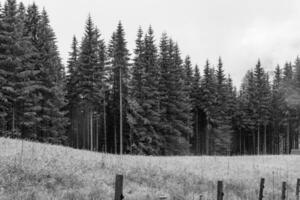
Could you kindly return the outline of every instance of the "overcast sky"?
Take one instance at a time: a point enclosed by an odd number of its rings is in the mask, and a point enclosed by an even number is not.
[[[190,55],[194,64],[199,64],[202,73],[205,60],[209,58],[211,65],[216,65],[218,57],[222,57],[226,72],[231,74],[235,84],[238,86],[247,70],[255,66],[259,57],[267,70],[273,70],[274,66],[278,64],[283,65],[285,61],[293,61],[300,52],[300,0],[294,0],[125,0],[34,0],[40,8],[45,7],[50,17],[51,24],[55,31],[60,52],[64,63],[67,59],[73,34],[82,39],[85,22],[89,13],[100,30],[104,39],[108,42],[120,19],[123,23],[130,52],[134,47],[137,30],[140,25],[144,30],[151,24],[155,32],[157,42],[164,31],[178,43],[183,56]],[[27,6],[33,0],[22,0]]]

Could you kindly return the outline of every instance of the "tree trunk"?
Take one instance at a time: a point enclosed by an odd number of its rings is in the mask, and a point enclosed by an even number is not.
[[[86,133],[85,135],[86,129],[86,122],[85,111],[83,111],[82,114],[81,118],[83,122],[83,125],[81,131],[82,136],[83,140],[83,145],[82,145],[85,150],[86,146]]]
[[[207,126],[205,141],[206,141],[205,144],[206,151],[206,155],[209,155],[209,143],[210,135],[209,137],[210,131],[210,127],[209,120],[207,120]]]
[[[76,110],[75,125],[76,123],[76,148],[79,148],[79,129],[78,114],[78,110]]]
[[[257,155],[261,154],[260,153],[260,130],[259,125],[258,123],[257,136]]]
[[[246,138],[245,140],[246,137],[244,135],[243,140],[243,154],[247,153],[246,152]]]
[[[99,121],[99,115],[97,115],[96,120],[96,131],[95,129],[96,133],[96,150],[98,153],[99,149],[99,128],[100,124],[99,126],[100,119]]]
[[[253,148],[251,152],[254,154],[256,154],[256,135],[254,129],[252,133],[253,137],[252,136],[253,140],[253,147],[251,148]]]
[[[242,155],[242,132],[240,127],[239,129],[240,134],[239,141],[239,145],[240,155]]]
[[[91,108],[90,113],[90,150],[93,151],[94,150],[93,147],[94,149],[93,145],[93,141],[94,143],[93,138],[93,111]]]
[[[199,131],[198,116],[198,110],[196,110],[195,119],[195,152],[197,156],[199,153],[200,148],[199,147]]]
[[[290,148],[290,123],[288,118],[287,129],[286,144],[286,154],[289,154]]]
[[[114,122],[114,146],[115,154],[119,153],[117,151],[117,128],[116,117],[114,113],[114,119],[115,117]]]
[[[119,87],[120,87],[119,89],[120,95],[119,93],[120,101],[119,99],[120,103],[120,155],[124,154],[123,153],[123,110],[122,105],[123,107],[122,102],[122,79],[121,66],[119,69],[119,84],[120,82]]]
[[[106,125],[106,98],[104,93],[104,97],[103,112],[103,117],[104,123],[103,121],[104,125],[103,123],[104,135],[104,152],[107,153],[107,140]]]
[[[86,139],[87,142],[87,149],[90,149],[90,114],[88,108],[86,111],[86,120],[87,132],[86,130],[87,140]]]
[[[264,147],[263,148],[264,154],[267,154],[267,126],[265,122],[264,125]]]
[[[14,136],[15,132],[15,105],[13,102],[12,111],[12,133]]]
[[[298,128],[295,136],[295,148],[298,149],[299,149],[299,130],[300,132],[299,128],[300,130],[299,118],[297,124],[298,124]]]

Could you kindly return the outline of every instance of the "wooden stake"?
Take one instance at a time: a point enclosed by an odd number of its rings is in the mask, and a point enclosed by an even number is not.
[[[123,192],[123,175],[116,175],[115,186],[115,196],[114,200],[120,200],[124,199]]]
[[[262,200],[263,198],[263,194],[265,179],[263,178],[261,178],[260,185],[259,196],[259,200]]]
[[[223,192],[223,182],[222,181],[218,181],[217,186],[217,200],[223,200],[224,193]]]
[[[282,191],[281,200],[286,200],[286,182],[282,182]]]
[[[300,194],[299,196],[300,190],[300,179],[297,179],[296,190],[296,200],[300,200]]]

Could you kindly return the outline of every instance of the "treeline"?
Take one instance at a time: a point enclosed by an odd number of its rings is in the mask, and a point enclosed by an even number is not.
[[[54,32],[50,25],[46,10],[40,11],[34,3],[26,8],[21,2],[18,6],[15,0],[7,0],[0,11],[0,135],[5,136],[30,139],[39,141],[69,145],[76,148],[113,153],[124,153],[154,155],[251,154],[268,154],[289,153],[290,149],[298,146],[299,114],[297,95],[300,88],[300,58],[296,60],[295,64],[287,63],[282,70],[277,65],[272,81],[259,63],[253,69],[247,72],[240,90],[236,90],[229,75],[225,75],[221,58],[213,66],[207,61],[201,76],[198,65],[193,65],[189,56],[182,58],[178,44],[164,32],[157,42],[151,25],[145,32],[139,27],[137,34],[136,45],[132,56],[129,52],[123,27],[120,21],[108,44],[102,39],[101,32],[95,25],[89,15],[85,27],[85,31],[81,41],[73,38],[66,73],[58,52]]]

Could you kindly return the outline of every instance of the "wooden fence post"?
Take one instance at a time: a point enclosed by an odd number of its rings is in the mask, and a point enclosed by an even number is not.
[[[204,196],[200,195],[199,198],[199,200],[202,200],[202,197]]]
[[[300,190],[299,192],[300,188],[300,179],[297,179],[296,190],[296,200],[300,200],[300,194],[299,196]]]
[[[160,195],[159,200],[167,200],[167,196],[161,196]]]
[[[217,186],[217,200],[223,200],[224,193],[223,192],[223,182],[222,181],[218,181]]]
[[[115,198],[113,199],[118,200],[122,200],[124,198],[123,193],[123,175],[116,175],[115,186]]]
[[[259,200],[263,200],[263,194],[265,179],[263,178],[261,178],[260,185],[259,196]]]
[[[281,200],[286,200],[286,182],[282,182],[282,191]]]

